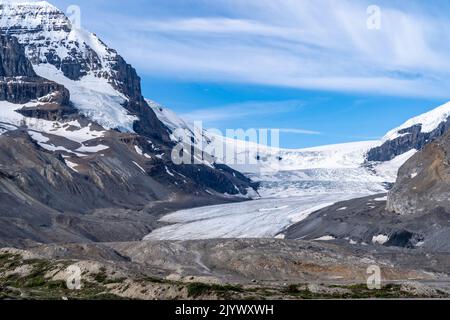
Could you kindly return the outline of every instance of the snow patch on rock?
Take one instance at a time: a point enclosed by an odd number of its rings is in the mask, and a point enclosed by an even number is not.
[[[335,237],[328,235],[327,235],[313,240],[316,241],[331,241],[336,239]]]
[[[372,239],[372,243],[375,244],[383,245],[389,241],[389,237],[387,235],[379,234],[381,235],[374,236]]]

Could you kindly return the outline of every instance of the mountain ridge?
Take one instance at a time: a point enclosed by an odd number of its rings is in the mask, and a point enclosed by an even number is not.
[[[413,149],[420,150],[427,145],[445,134],[450,128],[450,102],[449,102],[430,111],[410,119],[400,126],[388,132],[382,140],[381,145],[376,147],[369,151],[367,161],[388,161],[397,156]]]

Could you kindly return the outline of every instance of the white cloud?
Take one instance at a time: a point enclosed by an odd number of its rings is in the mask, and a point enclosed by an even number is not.
[[[190,121],[203,121],[207,125],[211,125],[217,123],[222,123],[223,121],[239,119],[250,117],[285,113],[295,111],[303,106],[303,102],[295,100],[290,101],[262,102],[249,102],[229,105],[213,108],[201,109],[181,115],[181,117]]]
[[[282,128],[278,130],[282,133],[287,133],[305,135],[320,135],[323,133],[316,131],[308,130],[304,129],[292,128]]]
[[[437,17],[404,8],[395,7],[388,2],[383,2],[381,31],[368,30],[366,26],[368,2],[320,0],[218,0],[214,2],[199,0],[195,4],[207,11],[208,6],[214,7],[210,15],[195,16],[195,9],[184,15],[142,18],[118,16],[98,20],[121,21],[119,25],[112,23],[102,31],[111,45],[116,48],[142,72],[150,74],[161,74],[189,79],[238,82],[310,89],[365,92],[393,95],[431,97],[447,97],[450,83],[450,22],[445,16]],[[217,8],[232,14],[217,15]]]

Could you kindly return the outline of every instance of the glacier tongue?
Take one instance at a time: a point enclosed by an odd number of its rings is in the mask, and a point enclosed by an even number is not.
[[[182,240],[228,238],[271,238],[276,236],[287,227],[306,218],[310,214],[315,211],[339,201],[351,199],[358,196],[358,194],[336,195],[323,195],[296,197],[281,199],[264,199],[247,202],[206,207],[180,211],[164,217],[162,221],[174,224],[155,230],[147,236],[143,240]]]
[[[161,221],[173,224],[153,231],[144,240],[180,240],[230,238],[270,238],[275,237],[281,233],[288,227],[305,219],[311,214],[316,211],[342,201],[387,192],[385,182],[395,182],[398,169],[415,152],[410,152],[389,162],[374,164],[372,169],[354,163],[355,167],[339,168],[324,168],[284,171],[261,174],[248,174],[252,179],[261,182],[261,187],[258,191],[262,198],[249,202],[222,205],[179,211],[164,217]]]

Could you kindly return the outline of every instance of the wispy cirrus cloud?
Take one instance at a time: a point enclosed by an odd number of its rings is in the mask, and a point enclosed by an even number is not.
[[[98,19],[95,27],[110,43],[142,72],[149,74],[162,74],[185,79],[235,82],[345,92],[361,92],[386,95],[429,97],[447,97],[450,84],[450,23],[443,10],[430,12],[427,2],[412,0],[405,3],[379,0],[382,17],[381,30],[369,30],[366,25],[368,1],[298,0],[200,0],[192,1],[172,0],[169,5],[167,1],[151,0],[141,7],[149,8],[147,12],[123,15],[116,9],[97,10]]]
[[[232,122],[235,120],[242,120],[246,118],[263,117],[273,115],[282,115],[297,111],[305,105],[304,101],[290,100],[288,101],[264,102],[251,102],[228,105],[215,108],[201,109],[180,115],[185,119],[192,122],[201,121],[206,127],[210,127],[228,122]],[[318,131],[300,128],[270,128],[270,130],[277,130],[281,133],[303,135],[320,135],[323,133]]]
[[[250,102],[227,105],[213,108],[199,109],[189,113],[181,114],[181,117],[190,121],[201,121],[208,125],[212,125],[226,121],[247,118],[258,116],[263,116],[275,114],[279,115],[285,113],[293,112],[303,107],[304,105],[303,101],[293,100],[287,101],[265,102]]]
[[[282,133],[298,134],[303,135],[320,135],[323,133],[321,132],[315,131],[302,129],[296,128],[279,128],[279,131]]]

